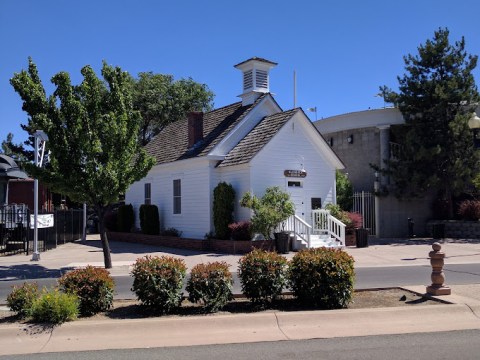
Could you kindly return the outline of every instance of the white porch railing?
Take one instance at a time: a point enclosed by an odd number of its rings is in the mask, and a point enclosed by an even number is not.
[[[335,240],[341,247],[345,247],[345,224],[333,216],[326,209],[322,209],[318,210],[313,210],[312,213],[313,226],[310,225],[298,216],[294,215],[287,219],[282,225],[282,229],[286,231],[293,232],[296,240],[301,240],[306,244],[308,249],[312,247],[312,235],[325,235],[329,238]]]
[[[346,225],[342,222],[330,214],[329,210],[322,209],[317,210],[312,210],[313,229],[314,233],[328,234],[328,235],[341,243],[341,246],[345,246],[345,231]]]
[[[299,239],[307,244],[307,248],[311,248],[311,240],[312,226],[307,223],[302,219],[296,215],[293,215],[286,220],[283,225],[285,231],[289,231],[294,233],[294,237],[295,241]]]

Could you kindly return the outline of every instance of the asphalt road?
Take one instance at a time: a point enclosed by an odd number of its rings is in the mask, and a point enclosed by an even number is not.
[[[297,341],[264,342],[256,343],[162,348],[74,352],[37,354],[16,356],[0,356],[0,359],[18,360],[22,359],[45,360],[145,360],[156,359],[160,360],[185,359],[205,360],[246,359],[266,360],[291,359],[314,360],[376,360],[433,359],[449,359],[478,360],[480,351],[480,330],[394,335],[307,340]]]
[[[430,276],[431,272],[431,266],[398,266],[396,267],[382,267],[360,268],[356,268],[356,279],[355,288],[360,289],[393,287],[405,285],[427,285],[431,284]],[[469,284],[480,283],[480,263],[468,264],[446,265],[444,269],[446,280],[446,284]],[[48,287],[56,284],[56,274],[49,278],[43,278],[8,281],[0,280],[0,304],[6,304],[6,298],[11,291],[11,286],[21,284],[25,281],[36,281],[40,287],[44,286]],[[134,299],[135,295],[130,290],[133,280],[132,276],[115,276],[116,292],[115,298],[120,299]],[[234,275],[234,293],[241,293],[241,284],[235,272]]]

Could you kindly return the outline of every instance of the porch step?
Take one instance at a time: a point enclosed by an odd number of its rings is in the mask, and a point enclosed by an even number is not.
[[[314,248],[327,247],[336,248],[340,248],[342,247],[340,243],[333,238],[328,235],[310,235],[311,243],[311,247]],[[294,248],[295,250],[299,250],[306,249],[308,244],[300,239],[297,239],[296,244],[294,244]]]

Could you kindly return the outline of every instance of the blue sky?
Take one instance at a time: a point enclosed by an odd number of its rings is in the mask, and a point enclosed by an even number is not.
[[[297,105],[306,109],[317,106],[319,118],[350,112],[383,107],[383,100],[375,96],[381,84],[397,88],[396,76],[404,73],[403,56],[413,52],[440,27],[449,27],[452,42],[465,36],[468,53],[480,55],[479,1],[473,0],[456,1],[436,0],[399,1],[353,0],[270,1],[186,0],[167,1],[157,0],[88,0],[76,1],[54,0],[0,0],[0,141],[5,139],[8,132],[13,132],[15,142],[23,141],[26,137],[19,124],[27,122],[27,116],[21,109],[21,100],[8,82],[14,73],[26,68],[28,56],[32,56],[49,95],[53,90],[49,79],[60,70],[70,72],[74,84],[81,81],[80,68],[88,64],[98,71],[103,59],[135,75],[143,71],[171,74],[177,78],[192,77],[195,81],[207,84],[215,94],[215,107],[220,107],[237,101],[242,90],[241,73],[232,66],[255,55],[277,62],[278,66],[270,71],[270,87],[282,109],[293,108],[293,71],[297,73]],[[480,82],[480,69],[475,69],[476,82]],[[313,121],[316,114],[307,112]]]

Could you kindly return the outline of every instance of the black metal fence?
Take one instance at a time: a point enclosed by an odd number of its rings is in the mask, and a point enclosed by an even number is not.
[[[28,209],[25,205],[6,205],[0,207],[0,256],[21,253],[30,254],[34,248],[33,212]],[[38,228],[38,251],[43,252],[56,247],[58,245],[81,239],[83,231],[83,210],[57,210],[47,213],[41,213],[41,215],[53,214],[53,227]]]

